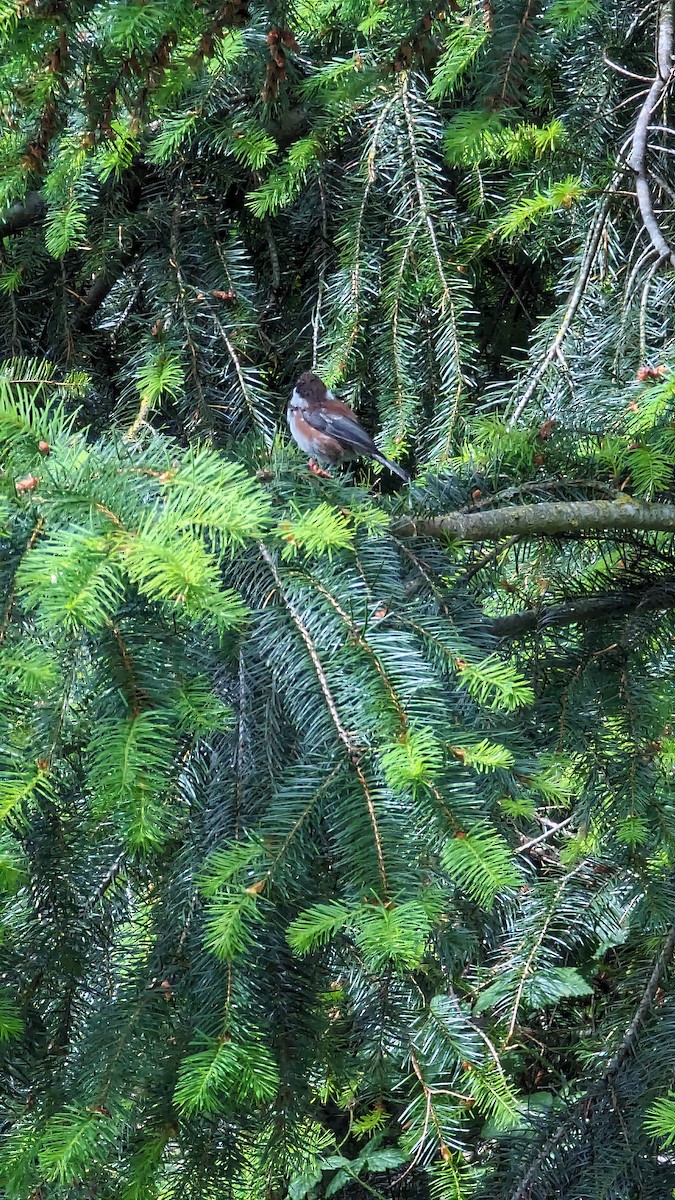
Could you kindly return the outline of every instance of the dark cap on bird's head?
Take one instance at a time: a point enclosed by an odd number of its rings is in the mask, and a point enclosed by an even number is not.
[[[306,371],[300,376],[295,385],[295,389],[303,398],[311,403],[320,403],[324,401],[333,394],[330,391],[319,377],[311,371]]]

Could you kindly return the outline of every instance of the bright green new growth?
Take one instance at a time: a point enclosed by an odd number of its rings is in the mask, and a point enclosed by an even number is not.
[[[652,1200],[672,1193],[673,767],[674,544],[647,519],[673,500],[673,276],[646,210],[644,185],[667,249],[674,244],[671,81],[656,71],[656,9],[600,0],[427,4],[397,0],[296,0],[288,6],[184,0],[0,3],[0,1110],[0,1193],[9,1200],[475,1200]],[[318,481],[283,434],[287,396],[300,371],[313,368],[355,409],[383,452],[412,470],[410,488],[362,464]],[[459,512],[475,518],[566,505],[556,538],[517,530],[464,543],[414,533],[416,523]],[[629,505],[644,502],[645,528],[578,530],[575,504]],[[665,91],[648,117],[641,204],[636,203],[635,128],[652,77]]]

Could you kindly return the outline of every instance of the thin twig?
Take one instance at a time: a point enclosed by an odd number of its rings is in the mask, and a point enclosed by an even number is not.
[[[662,259],[658,258],[651,266],[644,284],[641,298],[639,314],[640,356],[640,362],[644,364],[646,357],[646,324],[647,310],[651,285],[655,275],[662,263]]]
[[[318,362],[319,336],[322,325],[321,312],[326,283],[328,236],[327,205],[323,179],[320,173],[317,181],[321,207],[321,226],[322,248],[321,260],[319,271],[316,306],[312,315],[312,370],[316,370]]]
[[[0,620],[0,643],[4,640],[10,623],[15,600],[16,572],[8,589],[8,594],[3,614]],[[32,549],[44,526],[44,517],[39,517],[25,547],[24,554],[28,552]]]
[[[529,382],[515,408],[509,422],[510,429],[516,424],[533,395],[565,339],[575,317],[587,286],[608,215],[612,199],[622,177],[622,172],[618,170],[613,177],[602,201],[590,230],[575,283],[567,303],[559,329],[552,342],[531,374]]]
[[[110,867],[98,886],[90,902],[90,907],[93,907],[95,903],[103,898],[110,887],[115,881],[126,863],[127,853],[125,849],[117,858]]]
[[[607,1064],[602,1079],[606,1082],[616,1075],[626,1058],[635,1046],[642,1026],[651,1007],[661,981],[671,962],[675,948],[675,923],[673,923],[655,962],[646,987],[641,998],[638,1008],[619,1046]]]
[[[442,291],[440,303],[441,314],[448,308],[450,315],[450,327],[457,377],[453,407],[447,423],[446,445],[449,441],[457,415],[464,383],[461,368],[461,346],[457,328],[454,300],[443,262],[437,237],[422,177],[422,170],[415,139],[415,126],[410,108],[408,90],[408,78],[406,72],[402,81],[401,97],[405,117],[416,191],[418,196],[420,212],[427,229]]]
[[[339,738],[347,751],[351,763],[363,791],[370,818],[376,849],[379,871],[383,889],[383,897],[387,897],[389,893],[382,844],[373,801],[369,787],[360,763],[359,749],[343,725],[339,712],[313,641],[295,605],[287,593],[280,575],[272,557],[263,543],[258,543],[258,549],[274,578],[278,592],[290,614],[306,647],[316,673],[318,681]]]
[[[508,85],[519,45],[529,21],[530,13],[532,5],[532,0],[527,0],[523,14],[519,23],[517,33],[508,56],[500,98],[502,102],[506,102]]]
[[[274,858],[270,862],[266,872],[268,877],[272,877],[275,868],[295,836],[319,799],[345,767],[341,760],[314,792],[307,804],[286,835]]]
[[[646,82],[651,84],[652,80],[651,77],[644,76],[633,72],[622,66],[614,62],[608,57],[606,53],[603,53],[603,61],[613,70],[622,75],[640,82]]]
[[[171,252],[169,262],[175,273],[177,288],[176,302],[180,309],[182,315],[185,338],[190,355],[191,361],[190,375],[193,379],[198,399],[198,411],[201,418],[206,416],[207,423],[211,423],[209,410],[205,401],[205,397],[199,370],[197,351],[191,331],[187,302],[188,287],[180,263],[180,257],[179,226],[181,214],[180,204],[176,203],[171,224],[170,241]]]
[[[657,153],[664,153],[671,156],[675,156],[675,149],[669,147],[656,144],[652,142],[648,142],[646,148]],[[659,210],[654,210],[656,215],[659,215]]]
[[[316,579],[303,577],[303,583],[316,589],[327,601],[348,627],[351,640],[360,647],[369,658],[378,674],[396,712],[403,732],[407,725],[407,716],[403,705],[376,652],[363,635],[359,627],[342,607],[332,593]]]
[[[517,854],[524,854],[533,847],[547,840],[552,836],[569,825],[572,821],[574,817],[570,816],[563,821],[554,825],[543,833],[520,846],[516,851]]]
[[[137,685],[135,673],[132,660],[128,649],[122,638],[119,628],[112,622],[111,627],[129,683],[131,694],[131,715],[135,718],[142,712],[142,699]]]
[[[571,879],[575,877],[585,866],[585,862],[582,862],[565,875],[550,902],[548,912],[522,971],[515,997],[507,1034],[502,1045],[502,1050],[506,1049],[514,1034],[519,1010],[523,995],[525,986],[550,925],[558,911],[558,901]]]
[[[435,1126],[438,1140],[441,1148],[445,1145],[442,1133],[442,1127],[433,1109],[433,1096],[438,1095],[448,1095],[462,1103],[468,1104],[472,1101],[472,1097],[454,1091],[450,1089],[439,1089],[431,1087],[425,1080],[413,1049],[411,1047],[410,1058],[413,1070],[422,1088],[426,1101],[425,1118],[422,1133],[417,1144],[417,1151],[403,1172],[394,1181],[396,1187],[412,1172],[422,1156],[427,1135],[429,1124],[432,1117]]]
[[[391,352],[393,371],[393,395],[397,410],[396,438],[404,439],[407,432],[404,416],[403,400],[404,396],[401,367],[401,348],[400,327],[401,305],[404,285],[403,283],[406,267],[417,238],[418,228],[422,218],[420,214],[410,222],[411,227],[407,241],[402,254],[396,278],[395,297],[392,310],[391,333]]]
[[[265,216],[264,228],[268,246],[272,276],[272,291],[275,298],[280,289],[281,283],[281,275],[279,255],[274,236],[269,216]]]
[[[541,1168],[555,1148],[574,1127],[580,1125],[582,1118],[576,1114],[563,1122],[555,1133],[548,1138],[532,1162],[516,1191],[512,1194],[509,1200],[526,1200],[529,1194],[531,1184],[535,1182],[540,1176]]]
[[[665,193],[672,201],[675,201],[675,189],[665,180],[661,174],[651,167],[649,171],[649,175],[654,181]]]
[[[69,326],[69,333],[74,333],[84,331],[90,327],[92,319],[100,308],[121,276],[140,254],[141,248],[138,242],[134,237],[127,251],[121,254],[117,262],[108,264],[103,269],[94,279],[81,301],[80,306],[76,312]]]
[[[620,1045],[605,1069],[600,1082],[611,1091],[614,1079],[627,1057],[635,1047],[642,1026],[652,1005],[661,981],[672,960],[675,949],[675,923],[670,929],[655,963],[635,1014]],[[550,1159],[551,1153],[565,1137],[585,1124],[584,1115],[589,1098],[593,1096],[596,1085],[592,1085],[577,1101],[574,1111],[545,1142],[532,1161],[520,1184],[512,1194],[509,1200],[526,1200],[530,1193],[530,1186],[541,1177],[542,1166]]]
[[[531,493],[555,491],[570,488],[580,488],[601,491],[607,496],[615,497],[620,494],[617,488],[601,481],[581,478],[547,478],[549,479],[529,481],[524,484],[501,489],[463,507],[458,511],[467,512],[480,511],[494,506],[496,502],[501,502]]]
[[[481,557],[463,574],[455,580],[455,585],[464,585],[470,581],[473,577],[503,554],[513,547],[519,539],[516,534],[508,539],[504,543],[500,543],[490,552]]]
[[[273,438],[272,432],[261,420],[252,397],[250,393],[239,356],[225,328],[213,311],[211,315],[214,324],[225,344],[238,379],[240,388],[250,415],[253,425],[260,431],[267,446],[271,445]]]
[[[124,437],[124,441],[132,441],[136,440],[142,427],[148,424],[147,419],[148,414],[151,410],[151,406],[149,400],[144,396],[141,401],[138,411],[133,421]]]
[[[354,241],[350,288],[353,311],[352,328],[346,343],[345,356],[350,351],[358,336],[360,325],[360,306],[362,255],[361,248],[365,215],[371,188],[376,178],[375,162],[379,140],[387,116],[398,100],[398,96],[394,96],[385,103],[375,124],[366,155],[366,181],[361,202]]]

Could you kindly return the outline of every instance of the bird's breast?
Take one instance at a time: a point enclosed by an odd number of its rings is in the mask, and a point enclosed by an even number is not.
[[[287,411],[287,421],[293,438],[303,451],[309,455],[317,454],[319,450],[317,439],[318,435],[302,417],[302,409],[291,401]]]
[[[295,404],[292,398],[287,410],[287,419],[292,436],[301,449],[310,456],[324,459],[332,464],[338,462],[343,455],[343,446],[334,438],[318,430],[305,419],[303,408]]]

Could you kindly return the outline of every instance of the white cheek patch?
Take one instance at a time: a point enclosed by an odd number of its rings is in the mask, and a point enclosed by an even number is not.
[[[308,406],[308,401],[294,388],[291,399],[291,407],[305,411]]]

